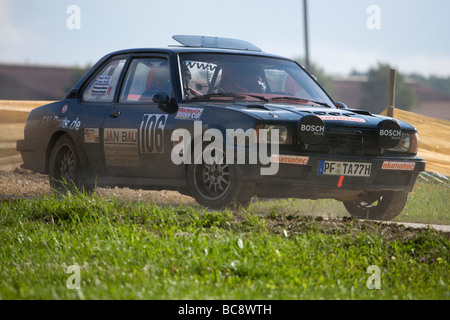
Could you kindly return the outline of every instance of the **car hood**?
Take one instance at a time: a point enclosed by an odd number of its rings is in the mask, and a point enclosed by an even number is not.
[[[338,127],[342,126],[347,128],[352,127],[359,128],[363,127],[368,128],[376,128],[381,121],[392,118],[380,115],[373,114],[367,111],[358,109],[335,109],[324,107],[305,105],[268,103],[264,104],[262,103],[252,104],[236,103],[228,107],[253,116],[261,120],[271,122],[298,122],[303,116],[314,115],[322,119],[328,127]],[[413,126],[401,120],[395,119],[399,124],[402,130],[416,130]]]

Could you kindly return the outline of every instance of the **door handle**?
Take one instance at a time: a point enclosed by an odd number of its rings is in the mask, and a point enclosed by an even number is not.
[[[117,110],[115,111],[114,111],[110,113],[110,117],[115,118],[117,118],[121,113],[121,111]]]

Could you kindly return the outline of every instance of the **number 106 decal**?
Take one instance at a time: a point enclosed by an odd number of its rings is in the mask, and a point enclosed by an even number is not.
[[[147,153],[160,153],[164,152],[164,130],[168,115],[158,114],[144,114],[141,123],[139,133],[140,137],[139,147],[140,153],[146,154]]]

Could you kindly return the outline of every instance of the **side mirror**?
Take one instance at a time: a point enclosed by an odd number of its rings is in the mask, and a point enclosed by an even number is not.
[[[159,93],[155,93],[152,97],[152,101],[158,104],[158,108],[164,112],[169,113],[171,114],[176,112],[178,108],[178,106],[174,98],[170,99],[168,95],[162,92],[157,92]]]
[[[347,105],[342,102],[338,102],[334,105],[339,109],[348,109]]]

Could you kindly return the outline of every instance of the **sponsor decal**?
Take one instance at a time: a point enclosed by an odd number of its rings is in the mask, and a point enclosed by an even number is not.
[[[302,124],[301,127],[301,131],[306,131],[313,132],[313,134],[319,134],[324,132],[324,126],[316,125],[308,125]]]
[[[81,122],[78,117],[74,120],[72,121],[66,117],[63,120],[62,118],[59,126],[64,129],[79,131],[81,124]]]
[[[415,168],[415,162],[408,162],[388,161],[384,161],[382,165],[382,170],[394,170],[409,171],[413,171]]]
[[[400,137],[402,132],[400,131],[402,130],[391,130],[385,129],[387,130],[380,130],[380,136],[396,137]]]
[[[325,135],[325,125],[323,121],[318,116],[309,115],[302,118],[299,122],[298,126],[297,126],[299,134],[299,138],[306,144],[315,144],[320,143],[323,139]]]
[[[355,118],[343,116],[317,116],[323,120],[329,120],[346,121],[363,123],[367,122],[364,120],[366,119],[359,118]]]
[[[31,129],[42,127],[46,127],[59,126],[61,122],[61,120],[58,116],[54,115],[56,116],[43,116],[42,119],[31,120],[27,120],[24,128]]]
[[[69,107],[66,103],[62,108],[61,106],[60,112],[64,114],[65,113],[66,113]]]
[[[85,128],[84,133],[84,139],[85,143],[99,143],[99,129],[97,128]]]
[[[126,144],[137,144],[137,129],[104,129],[104,139],[105,143]]]
[[[201,108],[183,107],[180,107],[177,112],[175,118],[177,119],[196,120],[200,119],[201,115],[202,115],[203,109]]]
[[[309,160],[309,157],[305,156],[283,155],[275,154],[271,156],[270,161],[270,162],[275,163],[289,164],[302,165],[307,165]]]
[[[140,166],[137,138],[138,134],[137,129],[122,129],[104,128],[104,152],[107,166],[130,166],[135,167]]]
[[[103,75],[101,76],[97,76],[93,87],[91,91],[92,96],[93,95],[104,95],[108,94],[108,89],[110,92],[110,84],[112,80],[112,76],[108,75]]]
[[[140,153],[146,154],[151,153],[164,153],[164,129],[167,121],[168,115],[166,114],[144,114],[144,115],[141,121],[139,132],[139,149]]]
[[[383,148],[391,148],[396,146],[400,141],[402,134],[400,126],[396,121],[392,120],[384,120],[379,123],[377,129],[379,146]]]

